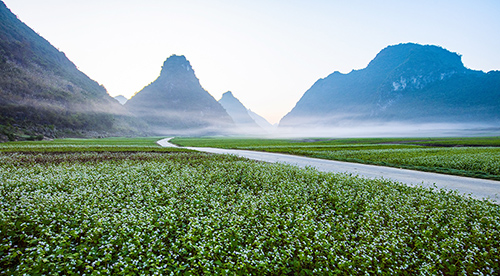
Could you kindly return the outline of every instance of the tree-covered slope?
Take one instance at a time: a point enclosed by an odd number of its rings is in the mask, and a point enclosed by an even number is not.
[[[371,121],[376,122],[448,123],[487,123],[494,124],[500,122],[500,72],[494,71],[487,73],[467,69],[463,64],[459,55],[437,46],[413,44],[409,43],[386,47],[369,64],[365,69],[356,70],[346,74],[335,72],[323,79],[318,80],[303,96],[292,110],[280,121],[280,126],[331,125]]]
[[[0,130],[1,140],[10,139],[17,139],[27,136],[49,137],[62,136],[89,136],[119,134],[140,134],[139,129],[145,126],[130,115],[119,103],[107,94],[105,88],[85,75],[62,53],[22,22],[0,0]]]

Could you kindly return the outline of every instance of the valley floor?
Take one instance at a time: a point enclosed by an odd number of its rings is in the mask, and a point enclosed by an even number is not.
[[[230,154],[245,158],[273,163],[282,163],[294,165],[302,168],[311,167],[323,172],[344,173],[372,179],[381,178],[414,186],[433,187],[454,190],[462,194],[466,194],[480,199],[487,198],[498,202],[500,198],[500,181],[457,176],[403,169],[355,163],[337,161],[275,153],[250,151],[246,150],[238,150],[211,148],[186,147],[189,149],[205,152],[223,154]]]
[[[175,147],[165,148],[156,144],[158,138],[75,139],[0,144],[0,275],[78,274],[95,275],[158,275],[162,274],[187,275],[300,275],[304,274],[335,275],[384,274],[438,275],[473,274],[496,275],[500,272],[498,260],[500,253],[500,206],[491,202],[460,195],[453,191],[405,185],[385,179],[369,179],[343,174],[325,173],[309,167],[304,169],[285,164],[271,164],[229,155],[211,154]]]
[[[374,179],[379,178],[388,179],[406,184],[449,189],[478,198],[489,198],[497,201],[500,195],[500,182],[497,176],[500,163],[500,148],[490,148],[498,145],[498,137],[491,138],[463,138],[430,140],[392,139],[378,139],[376,145],[365,143],[374,141],[366,140],[349,145],[346,140],[335,146],[333,139],[307,139],[289,142],[291,140],[214,138],[178,138],[174,141],[183,145],[212,145],[219,148],[198,146],[185,148],[206,152],[224,154],[231,154],[251,159],[274,163],[284,163],[291,164],[301,167],[312,167],[325,172],[345,173]],[[360,156],[359,152],[363,152],[365,158],[377,155],[385,155],[386,160],[393,157],[392,163],[380,162],[383,166],[359,163],[366,160],[357,159],[358,163],[327,160],[348,154],[355,157]],[[472,176],[488,174],[495,180],[491,180],[420,171],[418,169]],[[428,162],[433,161],[432,166],[436,166],[436,160],[440,161],[439,167],[411,166],[407,165],[418,158]],[[456,143],[460,141],[470,147],[449,148],[452,142]],[[169,142],[172,138],[166,138],[157,142],[166,146],[178,146]],[[493,167],[489,170],[476,172],[467,167],[482,165],[481,169]],[[425,144],[440,143],[426,147],[403,144],[416,142]],[[452,167],[458,163],[463,169],[461,171]],[[323,159],[306,157],[320,155]],[[409,151],[412,155],[413,160],[407,157]],[[471,147],[473,143],[484,144]],[[407,169],[414,167],[418,170]],[[449,160],[455,163],[451,165]]]

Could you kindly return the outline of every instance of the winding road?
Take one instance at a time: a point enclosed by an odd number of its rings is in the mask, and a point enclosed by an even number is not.
[[[204,152],[220,154],[230,154],[250,159],[273,163],[284,163],[294,165],[300,167],[313,167],[320,171],[327,172],[344,173],[348,173],[371,179],[382,178],[402,183],[413,186],[419,186],[430,187],[435,186],[442,189],[456,190],[460,193],[481,199],[486,198],[492,201],[500,202],[500,181],[473,178],[417,171],[387,167],[345,162],[321,159],[277,153],[261,152],[254,151],[195,147],[185,147],[189,149]],[[170,138],[166,138],[156,142],[160,145],[166,147],[178,147],[169,142]]]

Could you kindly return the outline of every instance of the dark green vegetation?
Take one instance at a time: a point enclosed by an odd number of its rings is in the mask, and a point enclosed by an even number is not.
[[[74,152],[158,152],[190,152],[190,150],[179,148],[168,148],[160,147],[156,142],[162,137],[147,137],[135,138],[111,137],[110,138],[94,139],[77,139],[73,138],[61,139],[56,139],[52,141],[26,142],[27,141],[17,142],[0,143],[0,152],[15,152],[36,153],[53,152],[57,153]]]
[[[476,274],[492,275],[500,273],[500,207],[496,204],[469,198],[445,191],[411,187],[382,180],[368,180],[341,174],[330,174],[283,165],[262,163],[234,157],[188,152],[144,152],[156,147],[154,140],[112,138],[104,140],[58,140],[51,142],[4,143],[0,147],[10,149],[0,154],[0,275],[76,274],[187,274],[295,275],[316,274],[353,275],[363,274],[418,275],[471,275]],[[60,149],[56,152],[15,151],[12,147],[45,149],[49,144]],[[95,149],[116,147],[116,151],[95,151]],[[73,152],[73,147],[81,147],[82,152]]]
[[[36,140],[42,137],[76,137],[109,135],[114,134],[127,135],[137,135],[145,125],[133,117],[115,100],[108,95],[104,87],[89,78],[83,73],[61,52],[23,23],[0,1],[0,141],[15,140]]]
[[[317,125],[330,125],[345,124],[351,126],[355,124],[365,124],[369,122],[442,123],[454,123],[478,125],[489,125],[497,127],[500,120],[500,71],[492,71],[487,73],[467,69],[463,64],[459,55],[437,46],[408,43],[386,47],[363,69],[344,74],[335,72],[323,79],[319,79],[302,97],[296,105],[280,122],[280,126],[291,126],[305,128]]]
[[[183,146],[231,148],[283,153],[335,160],[370,164],[427,171],[500,180],[500,137],[472,137],[470,138],[373,138],[351,139],[252,139],[228,138],[175,138],[171,142]]]

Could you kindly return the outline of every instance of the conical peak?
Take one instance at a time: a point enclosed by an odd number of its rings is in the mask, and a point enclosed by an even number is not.
[[[224,103],[228,103],[241,105],[243,106],[239,100],[233,95],[231,91],[224,92],[219,102]]]
[[[162,70],[160,75],[169,74],[173,74],[171,73],[177,74],[181,73],[188,72],[193,75],[193,70],[191,66],[189,61],[183,55],[177,56],[179,55],[173,55],[168,58],[165,61],[162,67]]]
[[[231,91],[226,91],[228,92],[223,93],[222,98],[226,97],[230,98],[234,98],[234,96]]]

